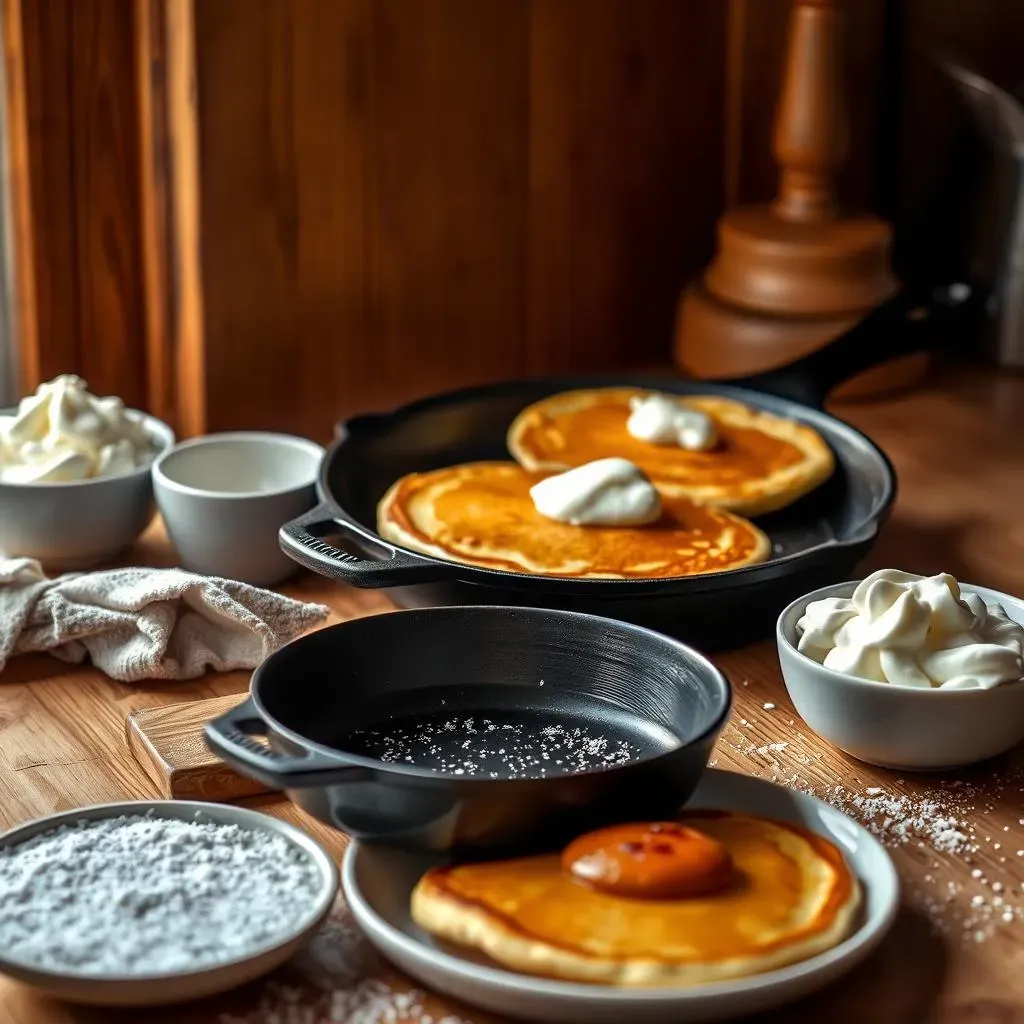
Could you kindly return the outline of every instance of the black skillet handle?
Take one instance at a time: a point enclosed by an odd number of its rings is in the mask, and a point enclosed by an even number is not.
[[[322,538],[327,533],[344,533],[359,539],[346,522],[335,519],[329,505],[322,504],[282,526],[279,532],[279,543],[286,554],[300,564],[322,575],[362,588],[374,589],[411,584],[436,582],[455,577],[457,569],[401,552],[381,541],[375,540],[375,544],[389,553],[387,557],[378,559],[362,558],[332,545]]]
[[[207,722],[205,726],[206,741],[211,750],[240,773],[255,779],[273,789],[297,789],[357,781],[367,774],[363,768],[348,764],[345,760],[314,752],[301,756],[290,756],[276,752],[252,737],[267,735],[266,726],[251,697],[226,713]]]
[[[845,333],[823,348],[787,366],[731,383],[785,397],[813,406],[821,406],[832,389],[860,372],[891,359],[933,349],[957,338],[979,312],[980,296],[965,282],[926,289],[905,289],[877,307]]]

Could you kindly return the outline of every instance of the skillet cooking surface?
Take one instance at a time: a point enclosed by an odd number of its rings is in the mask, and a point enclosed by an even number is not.
[[[413,403],[389,414],[358,417],[337,428],[345,443],[334,448],[324,464],[320,485],[326,498],[369,539],[376,538],[376,506],[389,487],[402,475],[478,460],[511,459],[504,439],[510,424],[524,407],[542,398],[563,391],[590,387],[629,386],[678,394],[718,394],[755,407],[809,424],[821,434],[836,456],[836,471],[828,482],[789,507],[755,520],[772,540],[773,552],[768,564],[711,575],[737,577],[772,566],[782,566],[794,557],[834,543],[861,543],[873,535],[895,498],[895,479],[890,464],[878,448],[855,429],[828,414],[794,401],[743,388],[666,378],[623,375],[614,377],[578,377],[518,382],[464,390]],[[477,570],[505,578],[526,575]],[[630,585],[632,581],[580,581]]]

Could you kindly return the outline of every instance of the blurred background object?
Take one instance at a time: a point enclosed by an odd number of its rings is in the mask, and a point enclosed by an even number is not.
[[[830,0],[797,0],[792,9],[772,146],[778,169],[778,191],[772,203],[744,205],[727,210],[717,224],[717,254],[701,279],[688,286],[679,303],[675,347],[677,363],[692,377],[717,379],[739,377],[776,368],[814,351],[844,332],[899,287],[891,268],[892,228],[876,216],[840,211],[835,181],[850,148],[842,75],[842,38],[835,3]],[[917,356],[873,370],[841,389],[848,394],[869,394],[908,383],[920,375],[927,364],[925,357]],[[744,69],[741,51],[729,80],[742,84]],[[746,14],[744,5],[733,8],[739,17]]]
[[[990,297],[985,344],[989,357],[1001,367],[1024,368],[1024,107],[1022,100],[951,53],[942,58],[942,65],[972,113],[983,141],[979,163],[981,170],[969,192],[964,240],[965,260],[971,277],[978,281]]]
[[[181,435],[255,427],[327,438],[337,418],[459,385],[544,373],[669,366],[678,293],[714,258],[715,224],[726,209],[771,201],[779,185],[771,138],[782,85],[790,0],[26,0],[0,0],[4,34],[8,168],[21,393],[61,372],[79,372],[98,394],[116,394],[172,423]],[[951,244],[953,219],[967,199],[956,177],[982,143],[931,51],[950,44],[998,82],[1021,66],[1024,4],[1007,0],[848,0],[839,6],[849,146],[834,183],[840,210],[870,211],[893,227],[895,273],[902,281],[939,272],[964,255]]]

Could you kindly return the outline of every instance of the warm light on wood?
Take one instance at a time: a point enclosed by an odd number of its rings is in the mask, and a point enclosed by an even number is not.
[[[799,4],[793,12],[789,31],[788,54],[774,132],[774,153],[781,170],[779,193],[773,212],[784,219],[800,222],[820,223],[836,215],[834,177],[846,156],[848,145],[847,121],[843,98],[837,13],[830,2]]]
[[[979,1024],[975,1009],[984,998],[989,1021],[1011,1021],[1024,996],[1019,961],[1024,856],[1020,782],[1024,750],[970,771],[940,775],[891,772],[856,762],[814,736],[791,707],[782,684],[774,639],[713,658],[733,683],[734,711],[712,757],[716,766],[823,792],[841,786],[852,796],[909,797],[917,805],[934,796],[981,847],[969,857],[917,845],[917,836],[891,850],[908,895],[893,934],[884,941],[869,965],[799,1003],[757,1016],[758,1024],[914,1024],[926,1020]],[[1024,535],[1019,526],[1024,483],[1018,439],[1024,428],[1024,379],[959,368],[930,388],[894,401],[847,409],[846,416],[884,448],[902,474],[899,503],[864,571],[894,565],[924,574],[947,570],[962,579],[1021,595],[1024,591]],[[73,667],[41,654],[12,658],[0,679],[0,830],[34,817],[89,803],[156,797],[163,790],[137,762],[125,738],[125,718],[131,713],[159,716],[159,708],[210,698],[239,701],[248,689],[251,672],[212,673],[197,681],[132,686],[108,681],[90,666]],[[36,998],[11,978],[0,979],[0,1019],[6,1024],[133,1024],[138,1016],[90,1010]],[[293,597],[329,604],[332,622],[391,609],[384,592],[356,590],[313,575],[300,575],[284,589]],[[223,1024],[226,1018],[266,1020],[257,1007],[270,990],[261,982],[218,999],[152,1017],[163,1024]],[[351,992],[362,977],[384,978],[403,991],[416,983],[374,957],[340,957],[330,943],[322,966],[352,973],[329,976],[328,985]],[[348,840],[273,794],[255,798],[260,809],[310,830],[339,860]],[[993,913],[986,942],[978,942],[963,923],[978,913],[971,901],[979,893],[992,905],[996,883],[1018,914],[1009,924]],[[127,557],[134,564],[172,565],[173,555],[157,523]],[[490,1024],[514,1024],[433,995],[424,1014]],[[324,991],[292,971],[285,984],[298,990],[297,1016]],[[407,1015],[402,1024],[425,1024],[425,1015]],[[925,912],[945,929],[931,930]],[[955,780],[970,780],[961,790],[951,786]]]

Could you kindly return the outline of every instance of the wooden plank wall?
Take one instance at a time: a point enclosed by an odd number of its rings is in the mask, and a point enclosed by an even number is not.
[[[38,3],[3,0],[8,102],[26,114],[12,123],[12,193],[23,208],[16,213],[16,255],[24,389],[61,372],[76,371],[107,392],[120,394],[131,404],[145,404],[145,354],[142,346],[143,298],[136,161],[138,124],[134,98],[134,42],[132,34],[132,0],[42,0]]]
[[[124,0],[3,0],[9,109],[24,115],[8,119],[18,261],[32,272],[18,275],[25,389],[60,371],[81,371],[98,391],[118,393],[175,421],[185,433],[247,426],[286,429],[326,438],[334,418],[448,387],[515,375],[647,365],[667,359],[677,289],[710,257],[715,219],[726,202],[763,200],[775,187],[769,142],[789,0]],[[880,208],[900,225],[914,226],[949,148],[956,115],[923,56],[934,41],[964,43],[981,64],[1012,71],[1018,32],[1006,30],[1007,0],[847,0],[847,96],[853,145],[840,193],[851,205]]]

